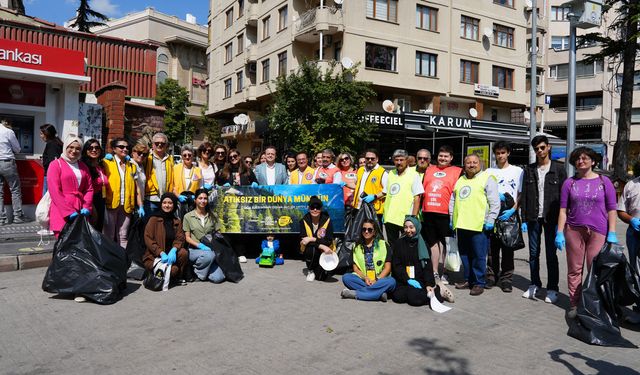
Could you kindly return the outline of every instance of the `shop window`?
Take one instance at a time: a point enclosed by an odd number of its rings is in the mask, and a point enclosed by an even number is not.
[[[510,48],[514,48],[514,28],[509,27],[496,24],[494,24],[494,44],[503,47]]]
[[[278,57],[278,77],[285,75],[286,75],[287,67],[287,53],[286,51],[277,55]]]
[[[416,5],[416,27],[422,29],[432,31],[437,31],[437,21],[438,9],[421,5]]]
[[[493,66],[493,85],[505,89],[513,89],[514,85],[513,84],[513,78],[514,70],[509,68],[501,67],[497,66]]]
[[[460,81],[466,83],[474,84],[479,82],[478,78],[479,68],[479,63],[477,62],[462,60],[460,60]]]
[[[477,19],[462,15],[461,17],[460,32],[460,37],[462,38],[475,40],[479,40],[479,19]]]
[[[288,6],[285,6],[279,9],[279,16],[278,31],[284,30],[287,26],[288,18]]]
[[[396,71],[396,60],[397,48],[367,43],[366,42],[365,51],[365,67],[390,71]]]
[[[262,61],[262,81],[263,83],[269,81],[270,61],[271,60],[267,59]]]
[[[437,55],[429,53],[416,51],[416,75],[432,77],[437,77]]]
[[[266,17],[262,22],[262,40],[269,38],[270,34],[270,17]]]
[[[393,22],[397,22],[397,14],[398,0],[367,0],[366,17],[386,21]]]
[[[159,71],[157,74],[157,83],[160,84],[164,83],[165,81],[168,77],[168,75],[166,71]]]
[[[232,91],[232,80],[231,78],[224,80],[224,98],[228,98],[231,97]]]

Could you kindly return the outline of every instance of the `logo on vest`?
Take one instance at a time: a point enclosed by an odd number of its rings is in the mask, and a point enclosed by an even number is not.
[[[375,184],[377,181],[377,177],[372,177],[371,182],[373,184]]]
[[[438,178],[442,178],[446,177],[446,172],[442,171],[438,171],[433,174],[434,177]]]
[[[319,177],[326,179],[328,176],[328,174],[323,172],[320,172],[319,175]]]
[[[471,193],[471,187],[469,186],[465,186],[461,188],[459,195],[461,199],[466,199]]]
[[[304,177],[307,180],[312,180],[313,176],[313,174],[311,173],[306,173]]]
[[[357,177],[355,173],[347,173],[345,176],[345,178],[351,179],[355,179]]]
[[[319,238],[324,238],[326,234],[326,228],[319,228],[317,232],[318,239]]]
[[[395,195],[399,193],[400,189],[401,188],[399,183],[394,183],[390,188],[390,193],[391,195]]]

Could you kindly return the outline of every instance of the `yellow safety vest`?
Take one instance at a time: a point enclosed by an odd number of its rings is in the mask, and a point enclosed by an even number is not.
[[[301,181],[299,178],[300,173],[298,168],[292,172],[291,172],[289,184],[293,185],[302,184],[314,184],[314,179],[315,169],[308,166],[302,174],[303,175]]]
[[[353,206],[357,208],[361,199],[360,195],[364,192],[366,194],[379,194],[382,190],[382,177],[385,171],[383,167],[380,166],[373,170],[369,174],[365,183],[363,191],[360,191],[361,182],[365,171],[365,167],[360,167],[357,172],[357,178],[356,187],[354,194]],[[384,211],[384,201],[380,199],[376,199],[372,202],[377,214],[382,214]]]
[[[190,181],[188,186],[185,186],[184,166],[182,162],[174,167],[174,173],[173,177],[174,187],[174,193],[177,195],[185,191],[190,191],[194,193],[201,186],[200,182],[202,179],[202,174],[200,168],[192,164],[191,173],[191,178],[188,180]]]
[[[106,207],[109,209],[115,209],[120,206],[121,196],[121,171],[115,156],[113,160],[103,160],[103,164],[105,168],[105,173],[108,178],[108,183],[106,186]],[[125,213],[132,213],[135,205],[136,189],[137,186],[134,177],[137,171],[137,167],[132,162],[125,162],[124,189],[124,204],[123,206]]]
[[[373,259],[375,271],[376,278],[378,277],[384,268],[385,263],[387,256],[387,250],[385,240],[378,239],[374,241],[374,246]],[[366,275],[366,265],[364,253],[364,247],[358,244],[354,247],[353,252],[353,261],[358,267],[362,273]]]
[[[459,178],[454,187],[454,194],[455,199],[453,215],[453,225],[454,229],[461,229],[482,232],[488,204],[485,188],[488,179],[494,177],[483,171],[475,175],[473,178],[469,179],[464,175]]]
[[[407,168],[400,177],[395,169],[389,172],[387,181],[385,205],[384,210],[384,222],[394,224],[399,226],[403,226],[406,215],[411,215],[411,211],[414,197],[412,190],[413,183],[418,174],[415,170]]]
[[[153,155],[154,154],[150,153],[146,161],[145,169],[145,173],[147,177],[147,182],[145,190],[145,195],[150,196],[159,195],[159,189],[155,171],[153,167]],[[169,155],[164,161],[166,172],[166,187],[165,192],[173,192],[173,174],[174,164],[173,157]]]

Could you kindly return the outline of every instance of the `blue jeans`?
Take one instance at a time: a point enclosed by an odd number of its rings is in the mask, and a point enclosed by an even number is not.
[[[369,301],[377,301],[383,293],[389,292],[394,290],[397,282],[390,276],[385,277],[377,280],[374,284],[367,286],[364,280],[354,273],[347,273],[343,275],[342,280],[345,286],[349,289],[356,291],[356,297],[358,300]]]
[[[222,283],[225,279],[225,275],[215,261],[216,254],[212,251],[207,251],[196,249],[189,249],[189,260],[193,265],[196,276],[201,280],[209,280],[215,283]]]
[[[637,262],[638,256],[638,246],[640,246],[640,232],[634,230],[632,226],[629,226],[626,233],[626,241],[627,247],[629,254],[629,262],[633,269],[640,272],[637,268],[638,266]]]
[[[557,229],[557,223],[546,223],[542,218],[537,219],[539,220],[527,222],[529,243],[529,260],[531,279],[531,284],[540,288],[542,284],[540,277],[540,242],[541,234],[544,228],[545,251],[548,276],[547,286],[547,290],[558,291],[559,273],[557,253],[556,255],[555,237]]]
[[[459,251],[464,269],[464,279],[469,282],[470,286],[479,286],[484,287],[486,284],[485,276],[487,263],[487,257],[488,237],[486,233],[482,232],[458,229],[457,234]]]

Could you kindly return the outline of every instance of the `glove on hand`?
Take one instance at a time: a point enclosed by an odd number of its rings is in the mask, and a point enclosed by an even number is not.
[[[563,232],[557,232],[555,239],[555,245],[557,249],[561,251],[565,248],[566,242]]]
[[[80,214],[84,216],[88,216],[90,215],[90,211],[86,208],[83,208],[80,210]]]
[[[487,231],[492,231],[494,228],[494,223],[486,222],[484,224],[484,230]]]
[[[255,182],[255,181],[251,183],[251,187],[255,188],[259,186],[257,182]]]
[[[74,212],[68,216],[69,220],[72,220],[76,218],[79,214],[78,212]]]
[[[187,201],[187,197],[183,195],[179,195],[178,197],[178,201],[181,203],[185,203]]]
[[[613,244],[617,244],[618,242],[617,236],[616,232],[608,232],[606,240],[606,242]]]
[[[170,251],[168,255],[167,263],[171,265],[175,264],[177,259],[177,250],[174,246]]]
[[[168,261],[168,257],[166,253],[165,252],[161,252],[160,256],[161,260],[161,263],[167,263]]]
[[[631,219],[630,224],[633,228],[634,230],[639,231],[640,231],[640,218],[635,217]]]
[[[504,211],[498,218],[499,220],[504,221],[508,220],[515,212],[516,210],[513,208],[512,208]]]
[[[141,206],[140,206],[137,211],[139,216],[142,217],[144,217],[145,216],[145,212],[143,207]]]
[[[204,244],[203,243],[199,243],[197,247],[199,249],[205,251],[211,251],[212,249]]]
[[[521,224],[521,229],[523,233],[527,233],[528,229],[527,223],[525,222]]]
[[[114,156],[110,153],[108,153],[104,155],[104,159],[109,160],[107,161],[112,161],[114,158]]]
[[[364,198],[363,199],[364,202],[369,203],[373,202],[375,199],[375,195],[371,194],[368,195]]]
[[[421,289],[421,285],[420,284],[417,280],[413,279],[410,279],[407,281],[408,285],[409,285],[417,289]]]

